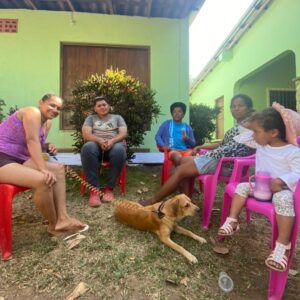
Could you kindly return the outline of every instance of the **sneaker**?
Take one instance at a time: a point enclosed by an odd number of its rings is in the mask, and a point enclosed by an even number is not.
[[[90,195],[89,200],[88,202],[90,207],[99,207],[101,204],[101,202],[98,194],[93,192],[91,192]]]

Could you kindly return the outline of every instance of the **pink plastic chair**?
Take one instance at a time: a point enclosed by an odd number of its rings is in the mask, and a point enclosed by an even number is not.
[[[232,176],[222,176],[222,171],[224,164],[230,162],[234,164],[237,158],[231,157],[224,157],[219,160],[218,165],[214,174],[205,174],[198,177],[199,180],[200,190],[203,194],[203,198],[202,221],[202,225],[203,229],[207,230],[209,226],[215,198],[217,189],[217,184],[221,182],[228,183],[231,177]],[[242,181],[248,181],[249,175],[249,168],[243,170]],[[255,154],[245,157],[241,157],[238,159],[247,159],[254,158]]]
[[[0,183],[0,198],[1,196],[0,203],[0,244],[2,256],[2,260],[9,260],[12,255],[12,203],[14,196],[18,193],[29,189],[30,188],[18,186],[10,184],[6,184]]]
[[[279,272],[270,270],[269,276],[268,299],[271,300],[280,300],[283,295],[288,276],[288,272],[291,265],[297,243],[297,239],[300,225],[300,181],[299,179],[294,195],[294,207],[296,215],[290,241],[291,241],[291,247],[287,270],[284,272]],[[231,178],[225,189],[223,200],[223,205],[221,215],[221,225],[224,223],[229,213],[232,199],[234,195],[235,188],[240,181],[243,167],[244,168],[255,164],[255,160],[253,159],[242,160],[240,159],[235,162],[235,167]],[[250,196],[245,205],[247,212],[247,222],[250,222],[250,212],[252,211],[266,216],[270,222],[272,227],[272,249],[274,248],[278,235],[278,230],[276,220],[275,210],[271,202],[260,202]],[[219,238],[223,240],[223,237]]]

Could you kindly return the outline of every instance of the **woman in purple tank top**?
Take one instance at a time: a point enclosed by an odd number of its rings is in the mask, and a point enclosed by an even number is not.
[[[62,106],[62,99],[52,94],[47,94],[39,101],[38,108],[34,107],[26,107],[19,110],[5,120],[0,125],[0,183],[8,183],[31,188],[35,190],[34,195],[34,201],[38,209],[41,213],[49,222],[48,231],[53,234],[61,232],[78,231],[88,227],[88,226],[69,216],[66,209],[66,194],[64,166],[62,164],[43,161],[42,149],[45,145],[45,140],[51,125],[52,119],[58,116]],[[50,144],[47,150],[55,155],[57,151],[54,145]]]

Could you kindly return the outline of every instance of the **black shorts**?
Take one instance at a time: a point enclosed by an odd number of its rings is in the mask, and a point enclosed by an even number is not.
[[[26,161],[18,158],[14,157],[13,157],[7,154],[3,153],[0,152],[0,167],[4,166],[8,164],[15,163],[23,164]]]

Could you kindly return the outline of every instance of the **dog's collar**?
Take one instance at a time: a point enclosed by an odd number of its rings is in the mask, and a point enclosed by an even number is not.
[[[160,219],[163,219],[161,218],[165,217],[165,213],[163,212],[162,211],[162,210],[164,207],[166,201],[161,201],[163,202],[159,205],[158,209],[153,211],[154,212],[157,214]]]

